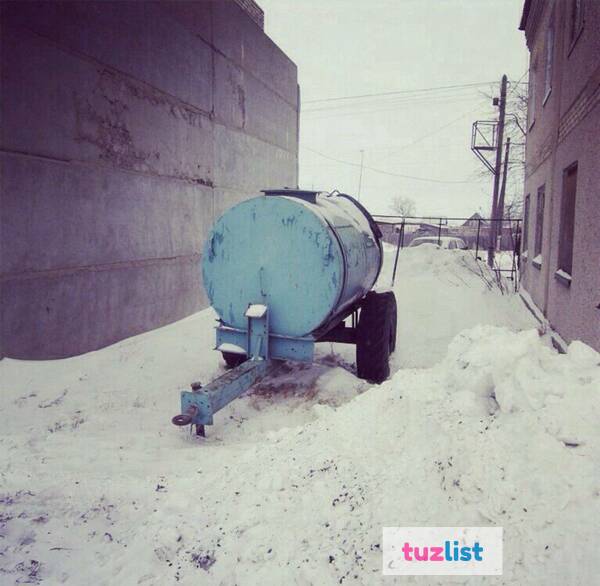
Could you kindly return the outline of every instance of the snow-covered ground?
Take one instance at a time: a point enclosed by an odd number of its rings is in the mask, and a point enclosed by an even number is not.
[[[402,250],[395,289],[399,306],[397,351],[392,360],[394,374],[384,385],[372,387],[353,376],[353,349],[341,345],[321,344],[314,366],[281,365],[279,371],[219,413],[205,441],[171,425],[170,419],[179,409],[179,390],[195,380],[208,381],[223,371],[222,361],[212,349],[214,315],[210,309],[164,328],[76,358],[49,362],[1,361],[0,494],[0,584],[181,584],[265,585],[417,583],[426,584],[592,584],[597,580],[600,507],[600,355],[575,341],[564,356],[554,352],[517,296],[500,294],[488,272],[468,254],[425,247]],[[491,578],[383,578],[381,574],[382,526],[504,526],[504,576]],[[390,253],[379,285],[388,284],[394,255]]]

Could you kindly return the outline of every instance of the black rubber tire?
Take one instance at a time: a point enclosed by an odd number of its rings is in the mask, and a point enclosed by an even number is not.
[[[223,358],[228,368],[232,369],[242,364],[247,360],[247,356],[244,354],[239,354],[228,352],[222,352]]]
[[[395,346],[396,326],[395,316],[397,312],[395,297],[392,292],[378,293],[370,291],[362,302],[357,331],[356,359],[358,377],[379,384],[386,380],[390,375],[389,357]]]
[[[397,304],[395,296],[393,293],[390,293],[389,302],[390,305],[389,310],[391,314],[390,321],[391,319],[390,336],[390,354],[394,353],[396,348],[397,328]]]

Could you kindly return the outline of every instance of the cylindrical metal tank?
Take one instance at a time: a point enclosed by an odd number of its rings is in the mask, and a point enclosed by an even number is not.
[[[245,312],[249,304],[264,304],[269,307],[269,331],[279,335],[302,336],[324,329],[372,288],[378,276],[382,262],[381,233],[370,215],[358,202],[343,194],[329,195],[312,192],[280,190],[247,200],[226,211],[215,223],[205,246],[202,261],[203,283],[212,306],[226,325],[238,328],[247,328]]]

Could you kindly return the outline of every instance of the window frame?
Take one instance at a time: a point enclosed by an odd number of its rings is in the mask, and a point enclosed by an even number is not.
[[[575,234],[575,223],[577,194],[578,172],[578,160],[563,169],[563,175],[561,199],[558,247],[557,269],[556,273],[559,278],[561,274],[567,275],[569,279],[572,278],[573,266]],[[568,177],[575,174],[572,193],[567,198],[567,193]],[[565,249],[567,236],[570,236],[568,260],[566,257]],[[567,207],[569,204],[570,220],[571,225],[567,226],[566,219]],[[565,233],[568,227],[570,234]],[[565,279],[559,279],[562,283]]]
[[[542,102],[542,106],[545,106],[552,92],[552,82],[554,66],[555,40],[555,16],[553,12],[550,18],[550,22],[548,27],[546,30],[544,52],[545,52],[544,71],[544,96]]]
[[[536,120],[536,83],[537,61],[537,57],[530,65],[528,81],[528,108],[527,112],[528,124],[528,132],[532,129]]]
[[[522,251],[522,255],[528,255],[529,235],[529,228],[528,230],[530,207],[530,194],[527,194],[524,201],[523,214],[523,222],[522,245],[521,244]]]
[[[545,183],[537,189],[536,208],[536,221],[534,239],[534,247],[533,249],[534,257],[540,265],[543,258],[542,252],[543,246],[544,213],[545,213]]]

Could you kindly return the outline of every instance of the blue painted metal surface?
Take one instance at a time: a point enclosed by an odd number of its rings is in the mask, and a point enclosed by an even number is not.
[[[243,393],[266,373],[270,364],[269,360],[253,359],[247,361],[213,381],[208,385],[196,391],[181,391],[181,413],[190,413],[190,406],[194,414],[190,419],[190,424],[201,425],[212,425],[214,414]]]
[[[230,209],[215,223],[204,249],[202,264],[203,282],[211,303],[226,326],[241,330],[247,329],[245,311],[249,304],[263,304],[269,306],[269,327],[271,334],[302,338],[331,322],[370,290],[378,276],[382,259],[380,243],[366,215],[351,200],[339,195],[315,195],[314,200],[287,195],[275,196],[270,191],[268,196],[260,196],[243,202]],[[273,339],[272,350],[275,357],[278,348],[284,348],[288,342]]]
[[[266,305],[250,305],[246,311],[247,323],[247,332],[246,355],[251,358],[260,358],[265,360],[269,358],[269,317]]]
[[[310,362],[313,358],[315,340],[349,313],[375,283],[382,265],[382,251],[379,232],[370,216],[359,203],[344,195],[321,195],[314,192],[296,191],[292,194],[269,191],[264,195],[244,202],[227,211],[215,224],[204,249],[202,265],[203,280],[209,299],[220,317],[217,333],[217,348],[224,352],[247,355],[250,359],[203,387],[181,392],[181,413],[171,420],[177,425],[195,424],[199,433],[204,435],[204,425],[212,425],[214,414],[245,391],[268,371],[272,358]]]
[[[251,305],[246,308],[247,329],[243,334],[246,340],[238,345],[247,349],[247,355],[251,358],[239,366],[219,377],[206,386],[190,391],[181,391],[181,414],[189,415],[184,424],[207,425],[213,424],[213,415],[233,400],[242,394],[260,378],[264,375],[270,365],[269,356],[269,312],[267,307],[263,305]],[[176,425],[181,425],[183,421],[178,421]],[[172,421],[176,422],[178,416]]]
[[[312,337],[298,337],[298,338],[274,334],[270,334],[269,339],[269,354],[270,358],[279,359],[286,359],[304,362],[312,362],[314,354],[314,346],[315,342]],[[216,329],[216,350],[223,344],[233,344],[242,348],[246,348],[247,331],[242,329],[227,327],[229,326],[218,326]]]

